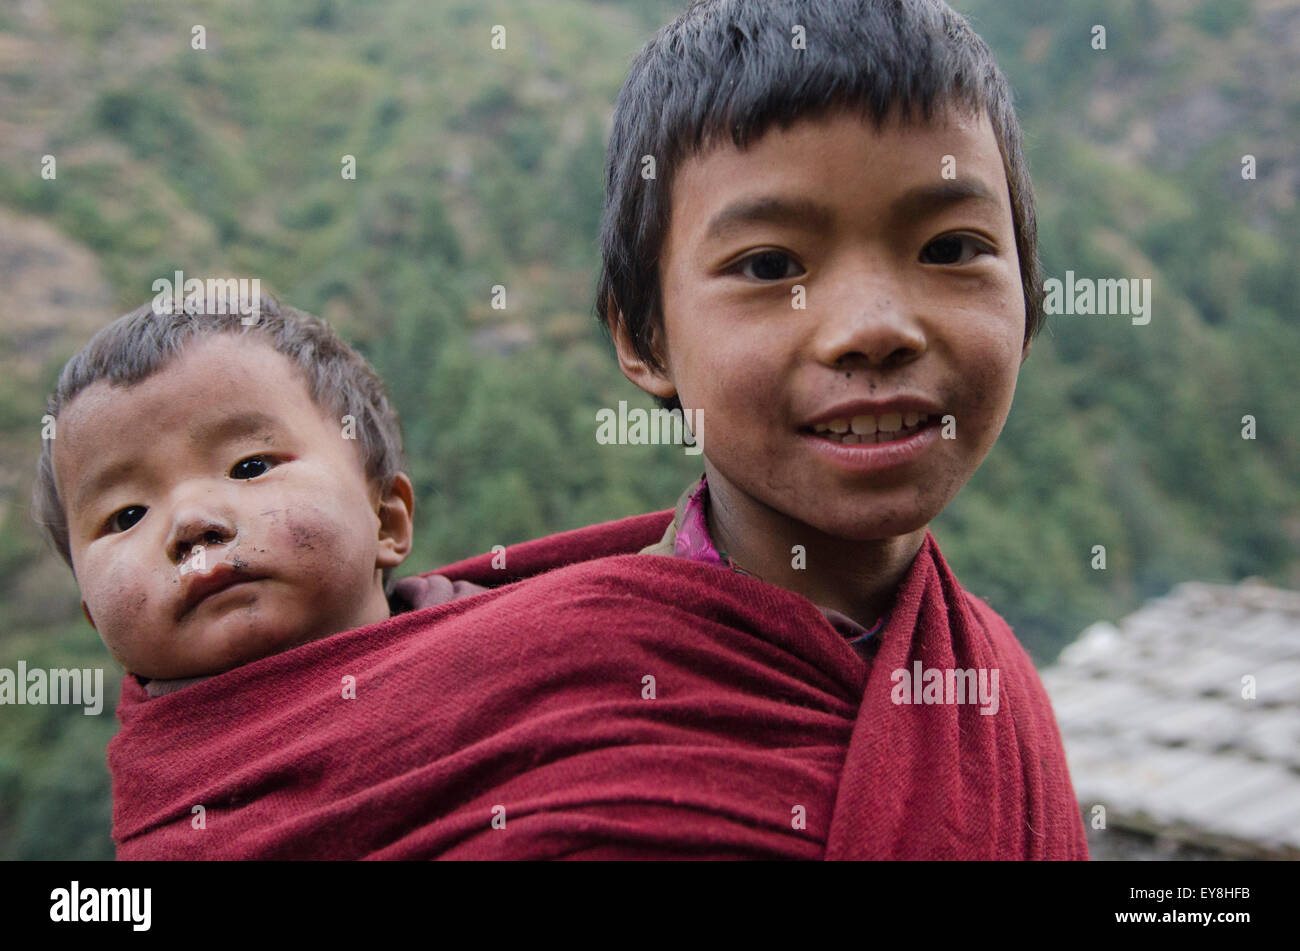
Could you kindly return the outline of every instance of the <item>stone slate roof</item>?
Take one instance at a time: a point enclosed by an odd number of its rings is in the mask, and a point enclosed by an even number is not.
[[[1102,621],[1092,625],[1042,675],[1060,726],[1075,789],[1089,824],[1094,804],[1105,805],[1107,828],[1129,829],[1247,857],[1300,858],[1300,592],[1273,588],[1252,579],[1237,585],[1185,583],[1114,625]],[[1246,675],[1254,677],[1255,700],[1242,698]]]

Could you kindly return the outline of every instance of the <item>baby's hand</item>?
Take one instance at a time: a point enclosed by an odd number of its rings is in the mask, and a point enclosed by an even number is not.
[[[470,582],[458,580],[454,581],[446,576],[434,575],[404,577],[395,582],[389,599],[395,613],[416,610],[445,603],[489,590],[485,587]]]

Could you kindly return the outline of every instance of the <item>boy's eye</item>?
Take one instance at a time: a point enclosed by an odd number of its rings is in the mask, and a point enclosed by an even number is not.
[[[233,466],[230,472],[231,477],[237,479],[251,479],[263,474],[273,466],[269,457],[259,455],[240,461]]]
[[[764,281],[776,281],[796,276],[801,273],[800,267],[789,255],[778,251],[764,251],[744,259],[737,266],[743,274]]]
[[[116,531],[126,531],[141,519],[147,509],[143,506],[133,505],[119,510],[109,517],[107,527]],[[130,518],[128,513],[139,513],[134,518]]]
[[[993,249],[986,243],[968,234],[950,234],[936,239],[925,246],[921,253],[921,263],[947,265],[968,263],[970,259],[980,253],[993,253]]]

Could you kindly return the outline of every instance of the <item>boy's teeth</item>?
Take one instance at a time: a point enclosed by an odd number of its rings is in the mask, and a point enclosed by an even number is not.
[[[869,435],[874,434],[877,430],[877,426],[875,418],[869,415],[854,416],[851,421],[851,426],[853,433],[861,435]]]
[[[928,422],[928,415],[914,412],[904,413],[887,413],[876,416],[864,414],[850,418],[836,419],[813,425],[813,431],[823,435],[833,435],[839,437],[836,441],[851,444],[882,441],[885,433],[891,435],[902,429],[912,429]]]

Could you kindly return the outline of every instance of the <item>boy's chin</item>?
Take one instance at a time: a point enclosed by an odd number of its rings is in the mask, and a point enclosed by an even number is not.
[[[799,519],[816,533],[833,539],[854,543],[885,541],[912,534],[926,529],[931,520],[916,512],[891,514],[850,512],[846,513],[820,512]]]

